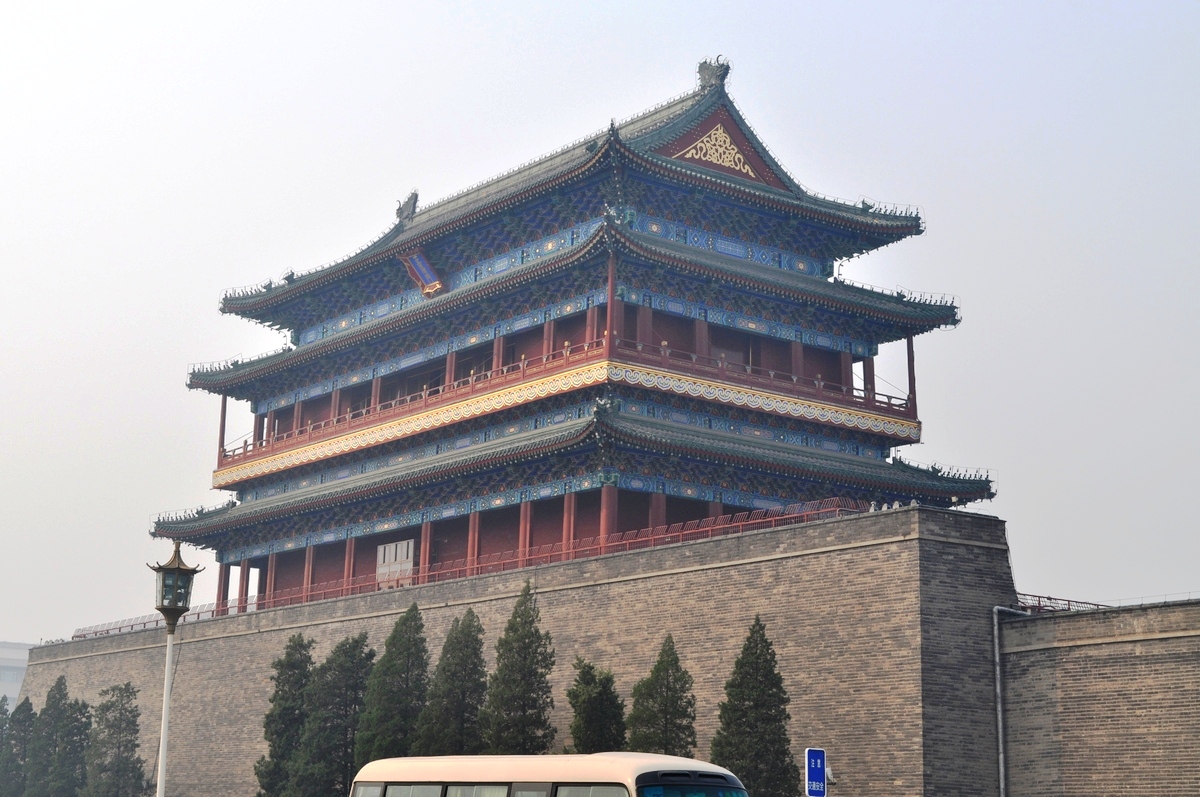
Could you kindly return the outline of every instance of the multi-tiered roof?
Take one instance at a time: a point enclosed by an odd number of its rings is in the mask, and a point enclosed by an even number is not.
[[[356,254],[331,266],[225,295],[220,310],[291,332],[292,345],[268,356],[192,370],[188,386],[251,402],[257,420],[254,435],[220,455],[213,486],[237,491],[229,506],[158,521],[154,533],[214,548],[223,563],[421,526],[441,519],[618,488],[629,510],[599,509],[608,531],[636,522],[649,494],[649,518],[663,520],[662,496],[704,502],[717,514],[821,498],[954,504],[991,496],[988,479],[908,466],[891,456],[893,447],[919,441],[914,388],[897,398],[876,391],[872,359],[881,344],[908,339],[917,335],[959,322],[954,303],[864,288],[833,278],[836,262],[923,232],[917,213],[828,200],[802,188],[759,141],[724,89],[728,65],[705,62],[695,91],[533,163],[424,209],[414,193],[398,210],[396,226]]]

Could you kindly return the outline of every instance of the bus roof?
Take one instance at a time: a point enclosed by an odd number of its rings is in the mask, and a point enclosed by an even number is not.
[[[706,762],[686,758],[644,753],[608,752],[585,755],[471,756],[419,757],[384,759],[368,763],[359,772],[355,782],[391,782],[412,783],[431,782],[454,783],[522,782],[580,783],[623,783],[632,787],[638,775],[660,772],[701,772],[733,775],[727,770]],[[739,783],[734,775],[729,785]]]

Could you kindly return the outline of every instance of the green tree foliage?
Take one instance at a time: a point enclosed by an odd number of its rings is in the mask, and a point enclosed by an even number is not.
[[[22,797],[25,792],[28,755],[37,715],[33,709],[30,699],[26,696],[8,716],[5,735],[0,747],[0,797]]]
[[[427,703],[419,718],[412,753],[416,755],[473,755],[484,751],[479,714],[485,698],[487,686],[483,654],[483,628],[474,612],[469,608],[462,617],[453,619],[430,683]]]
[[[259,785],[258,797],[281,797],[288,781],[288,764],[298,747],[305,719],[304,694],[310,680],[314,663],[312,656],[313,640],[304,638],[302,634],[295,634],[288,640],[282,657],[271,663],[275,673],[272,677],[275,687],[270,700],[271,706],[264,718],[264,735],[268,745],[268,754],[257,761],[254,768]]]
[[[626,730],[624,701],[618,696],[613,675],[610,671],[597,669],[594,665],[578,656],[573,665],[576,672],[575,682],[567,691],[567,699],[573,710],[573,717],[570,727],[575,752],[583,754],[623,750],[625,744]]]
[[[429,659],[422,618],[417,606],[414,602],[397,621],[385,644],[385,650],[373,669],[367,683],[365,706],[359,722],[355,753],[357,768],[375,759],[410,755],[418,718],[425,705],[427,696]]]
[[[76,797],[86,781],[85,756],[91,723],[90,709],[84,701],[69,699],[65,676],[60,676],[47,694],[46,703],[34,722],[26,767],[26,783],[24,797]]]
[[[549,720],[554,703],[548,678],[556,660],[550,633],[538,630],[540,617],[530,583],[527,579],[504,631],[497,643],[496,669],[488,679],[486,701],[480,717],[486,749],[490,754],[535,754],[547,752],[555,739],[555,729]]]
[[[143,759],[138,755],[140,711],[136,703],[138,691],[130,682],[100,690],[102,701],[95,707],[88,749],[85,757],[87,784],[81,793],[82,797],[140,797],[151,792],[152,784],[146,780]]]
[[[672,636],[667,634],[657,660],[649,676],[634,686],[632,693],[632,707],[627,721],[629,732],[629,748],[634,751],[691,757],[696,741],[694,726],[696,698],[692,692],[693,678],[680,664]]]
[[[735,772],[754,797],[793,797],[800,792],[801,779],[799,768],[792,754],[787,729],[789,699],[776,663],[776,656],[761,619],[756,616],[725,688],[727,698],[719,705],[719,727],[714,736],[711,749],[711,761]]]
[[[288,766],[289,781],[284,797],[324,797],[348,794],[356,771],[354,764],[355,739],[375,652],[367,647],[367,633],[363,633],[338,642],[325,661],[314,669],[304,695],[305,718],[299,745]]]

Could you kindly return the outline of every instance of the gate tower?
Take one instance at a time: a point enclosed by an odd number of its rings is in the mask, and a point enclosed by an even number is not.
[[[956,505],[993,496],[989,479],[915,467],[892,456],[897,447],[919,441],[913,337],[960,321],[954,303],[856,286],[834,277],[836,262],[923,232],[919,214],[821,198],[799,186],[761,143],[725,91],[728,64],[702,62],[696,90],[498,178],[418,211],[415,191],[398,209],[395,226],[363,250],[333,265],[225,295],[219,309],[290,333],[291,346],[257,358],[191,369],[187,386],[221,395],[220,438],[212,486],[232,492],[228,505],[158,518],[151,534],[214,550],[220,566],[218,600],[229,606],[231,567],[238,566],[237,606],[256,600],[261,607],[604,553],[617,543],[738,525],[788,506],[864,508],[869,501]],[[873,360],[881,344],[907,345],[908,394],[895,397],[877,389]],[[254,431],[232,444],[225,439],[227,399],[250,402]]]

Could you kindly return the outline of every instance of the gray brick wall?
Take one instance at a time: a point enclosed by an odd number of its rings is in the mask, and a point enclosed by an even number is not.
[[[1180,603],[1053,615],[1006,621],[1002,629],[1009,794],[1025,797],[1101,797],[1105,795],[1175,797],[1200,795],[1200,600]]]
[[[533,578],[545,628],[553,634],[558,663],[553,678],[559,743],[568,743],[569,708],[565,696],[577,653],[613,670],[623,695],[648,673],[664,634],[673,632],[683,662],[695,678],[699,756],[706,757],[725,683],[754,614],[761,614],[774,643],[791,697],[793,745],[798,757],[805,746],[825,746],[838,781],[835,795],[995,795],[995,745],[990,672],[990,606],[1011,601],[1013,591],[1003,524],[992,517],[924,508],[907,508],[800,526],[268,611],[180,626],[168,781],[170,795],[253,795],[252,764],[265,751],[261,723],[270,690],[270,664],[296,630],[316,639],[319,658],[344,636],[367,630],[373,646],[381,646],[397,615],[415,600],[422,609],[435,661],[451,619],[471,605],[484,623],[488,660],[525,577]],[[157,748],[164,633],[162,629],[38,647],[32,653],[24,690],[39,707],[55,677],[65,673],[72,694],[94,701],[100,688],[130,679],[141,691],[143,753],[152,768]]]

